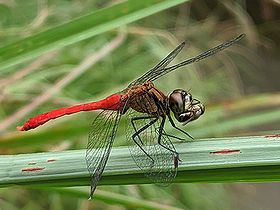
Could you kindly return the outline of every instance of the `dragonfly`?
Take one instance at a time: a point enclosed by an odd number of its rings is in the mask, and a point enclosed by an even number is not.
[[[194,138],[175,124],[172,116],[180,123],[185,125],[199,118],[205,111],[204,105],[198,100],[192,97],[191,93],[182,89],[173,90],[169,95],[164,94],[161,90],[156,87],[153,82],[159,78],[179,68],[201,60],[213,55],[225,49],[241,40],[246,34],[242,34],[234,38],[208,50],[194,57],[188,59],[173,66],[167,67],[170,63],[181,51],[185,45],[185,41],[179,45],[154,67],[132,82],[123,90],[98,101],[57,109],[41,114],[29,119],[24,125],[16,127],[20,131],[26,131],[40,126],[53,119],[83,111],[102,110],[95,118],[90,128],[86,153],[86,162],[90,177],[90,199],[92,198],[105,167],[109,157],[121,117],[127,115],[127,120],[126,139],[131,143],[135,142],[134,146],[129,147],[131,155],[137,165],[144,173],[148,177],[156,183],[163,184],[171,183],[176,176],[180,160],[179,155],[171,139],[185,140],[184,139],[167,133],[164,128],[167,120],[172,127],[185,135],[189,138]]]

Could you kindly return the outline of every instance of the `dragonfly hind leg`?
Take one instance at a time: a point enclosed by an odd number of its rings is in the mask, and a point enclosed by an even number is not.
[[[143,148],[143,142],[139,134],[154,124],[159,118],[156,116],[144,116],[142,117],[135,117],[131,119],[131,123],[135,131],[135,132],[132,136],[133,141],[137,144],[137,145],[151,161],[151,166],[152,168],[154,164],[154,160]],[[134,121],[146,119],[153,119],[151,118],[156,118],[152,120],[147,124],[142,127],[138,130],[137,129],[135,125]],[[142,145],[142,146],[138,143],[136,139],[136,135],[137,137]]]

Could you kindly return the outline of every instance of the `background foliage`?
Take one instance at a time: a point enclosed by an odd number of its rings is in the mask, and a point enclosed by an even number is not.
[[[94,11],[101,12],[100,23],[104,30],[108,25],[109,14],[102,13],[103,9],[114,5],[118,5],[119,1],[75,1],[45,1],[33,0],[25,1],[0,1],[0,48],[1,60],[3,64],[0,68],[0,154],[9,154],[80,149],[85,147],[88,128],[96,113],[82,113],[53,121],[38,129],[24,134],[15,132],[15,127],[36,114],[64,106],[96,100],[123,89],[132,80],[153,66],[181,41],[187,41],[188,45],[178,57],[177,62],[242,33],[246,33],[246,39],[239,44],[216,56],[173,73],[157,81],[157,86],[167,93],[176,88],[185,88],[207,105],[206,116],[186,128],[195,138],[270,134],[279,132],[279,106],[280,102],[279,87],[279,2],[271,0],[245,1],[207,1],[203,0],[189,1],[172,7],[168,3],[164,4],[167,9],[162,11],[153,5],[153,1],[146,1],[148,9],[140,11],[137,15],[144,18],[134,21],[135,15],[129,16],[130,12],[115,9],[114,14],[119,13],[127,17],[125,25],[94,36],[82,37],[86,32],[63,31],[61,43],[54,48],[45,43],[39,51],[40,43],[34,43],[27,49],[33,49],[32,55],[27,53],[24,58],[19,56],[20,52],[7,51],[5,47],[22,39],[42,32],[47,43],[59,34],[49,34],[43,32],[54,27],[70,27],[74,19],[83,17],[86,22],[90,20],[86,15]],[[167,206],[154,206],[150,208],[168,208],[173,207],[185,209],[235,209],[276,208],[273,195],[279,193],[279,184],[175,184],[163,189],[153,185],[117,186],[99,186],[97,192],[98,196],[95,202],[87,202],[86,197],[87,188],[63,189],[30,189],[19,187],[0,189],[0,206],[4,209],[108,209],[112,207],[122,209],[133,208],[133,204],[138,202],[149,205],[165,204]],[[123,122],[114,146],[126,145]],[[99,51],[114,40],[119,42],[115,45],[105,49],[106,54],[102,56]],[[11,56],[14,55],[12,62],[4,68]],[[81,64],[90,64],[83,70]],[[68,38],[75,34],[75,41]],[[155,14],[146,16],[152,10]],[[78,72],[75,76],[72,72]],[[100,58],[93,62],[99,56]]]

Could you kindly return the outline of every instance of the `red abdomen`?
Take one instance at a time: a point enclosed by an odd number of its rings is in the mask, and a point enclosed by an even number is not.
[[[41,114],[33,118],[31,118],[22,126],[18,126],[17,129],[21,131],[25,131],[36,128],[37,127],[44,124],[45,123],[52,119],[55,119],[61,117],[65,115],[69,115],[75,113],[83,111],[102,110],[120,110],[122,109],[121,100],[122,95],[120,94],[114,94],[100,101],[83,104],[62,108]]]

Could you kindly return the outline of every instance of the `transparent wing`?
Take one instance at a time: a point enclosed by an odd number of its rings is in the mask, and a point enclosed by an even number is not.
[[[137,79],[132,82],[128,87],[130,87],[136,85],[141,84],[148,80],[149,80],[149,78],[153,77],[159,69],[164,69],[179,53],[183,48],[185,45],[185,41],[178,46],[171,52],[162,60],[154,67],[148,71],[143,75]]]
[[[246,34],[241,34],[235,38],[225,42],[202,53],[192,58],[186,60],[180,63],[167,68],[165,68],[176,56],[181,50],[184,47],[183,43],[180,45],[173,51],[155,67],[130,84],[129,87],[135,85],[141,84],[147,81],[153,81],[166,74],[174,70],[183,66],[188,65],[192,63],[197,62],[208,57],[213,55],[227,48],[233,44],[241,40],[245,35]],[[162,63],[164,65],[159,65]]]
[[[101,112],[94,120],[89,133],[88,142],[86,153],[86,159],[87,167],[91,177],[91,183],[90,198],[91,198],[96,188],[97,184],[100,179],[103,172],[109,156],[116,133],[119,122],[121,115],[119,111],[106,111]]]
[[[139,103],[139,106],[144,109],[147,107],[146,113],[137,112],[131,109],[126,113],[128,121],[127,124],[126,135],[129,145],[130,153],[138,167],[143,170],[145,175],[156,183],[165,185],[170,183],[176,177],[177,171],[177,163],[174,162],[178,160],[178,154],[174,146],[164,131],[160,134],[160,127],[162,123],[163,118],[159,116],[159,113],[155,113],[152,111],[154,108],[151,101],[147,102],[148,101],[144,99],[149,96],[143,95],[136,99],[131,98],[130,100],[139,100],[134,103]],[[158,144],[159,136],[161,134],[160,142],[162,143]]]

